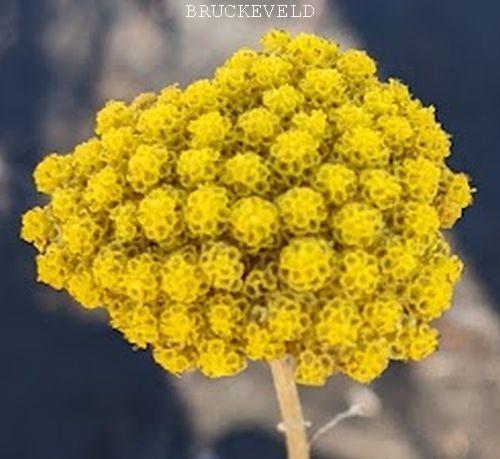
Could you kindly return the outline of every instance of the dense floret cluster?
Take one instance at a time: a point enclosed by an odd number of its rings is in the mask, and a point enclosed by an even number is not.
[[[471,201],[471,190],[465,174],[452,172],[444,163],[450,152],[450,139],[436,120],[433,107],[424,107],[399,80],[379,81],[375,63],[363,50],[340,51],[334,42],[312,35],[272,31],[262,38],[263,51],[240,49],[208,80],[197,81],[183,90],[170,85],[159,94],[142,94],[130,104],[111,100],[97,115],[95,135],[68,154],[50,154],[35,168],[34,177],[37,189],[50,197],[47,205],[29,210],[23,217],[22,237],[36,247],[38,280],[69,293],[86,308],[105,307],[111,322],[137,348],[150,348],[157,363],[176,375],[196,368],[209,377],[229,376],[244,369],[248,359],[268,361],[288,355],[295,357],[297,382],[319,386],[336,371],[366,384],[382,373],[390,359],[420,360],[436,350],[439,333],[429,324],[450,306],[453,287],[463,267],[446,242],[440,230],[451,227]]]

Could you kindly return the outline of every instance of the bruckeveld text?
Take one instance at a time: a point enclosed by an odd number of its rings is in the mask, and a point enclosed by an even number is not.
[[[202,4],[198,5],[190,4],[186,4],[186,17],[189,18],[280,18],[309,18],[315,15],[315,9],[313,5],[307,4],[302,5],[292,4],[226,4],[212,5]]]

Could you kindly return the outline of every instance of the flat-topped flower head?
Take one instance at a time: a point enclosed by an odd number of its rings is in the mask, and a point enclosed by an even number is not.
[[[109,311],[110,323],[136,348],[149,348],[157,364],[177,375],[197,369],[210,378],[233,375],[243,370],[249,360],[269,361],[289,355],[295,359],[295,378],[300,384],[321,385],[337,371],[365,384],[382,374],[391,360],[421,360],[437,349],[438,333],[431,324],[450,307],[454,287],[463,267],[446,242],[441,230],[451,228],[471,201],[472,191],[466,174],[453,172],[446,164],[452,142],[437,120],[434,108],[424,106],[401,81],[378,79],[376,62],[364,50],[341,50],[333,41],[310,34],[293,35],[276,29],[261,38],[262,50],[239,49],[211,77],[194,82],[185,88],[170,84],[158,94],[141,94],[130,103],[110,100],[97,115],[94,135],[67,154],[50,153],[37,167],[33,175],[37,190],[48,196],[48,204],[30,209],[23,215],[21,237],[35,246],[38,280],[68,293],[87,309],[101,307]]]

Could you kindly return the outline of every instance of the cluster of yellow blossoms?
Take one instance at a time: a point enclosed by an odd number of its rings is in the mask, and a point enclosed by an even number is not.
[[[380,375],[391,359],[420,360],[435,350],[439,333],[428,324],[449,308],[454,284],[463,268],[439,231],[452,226],[472,199],[466,175],[453,172],[444,164],[450,152],[450,139],[436,120],[433,107],[424,107],[400,81],[379,82],[375,63],[363,50],[340,51],[334,42],[312,35],[273,31],[262,37],[263,52],[241,48],[211,78],[195,82],[183,90],[173,84],[157,94],[142,94],[130,104],[112,100],[97,114],[95,136],[66,154],[50,154],[37,167],[33,176],[38,190],[51,197],[47,205],[29,210],[23,217],[22,237],[37,248],[38,280],[58,289],[64,289],[86,308],[106,307],[112,324],[137,348],[150,348],[157,363],[176,375],[196,368],[209,377],[229,376],[243,370],[248,359],[268,361],[292,354],[296,363],[296,381],[319,386],[336,371],[364,383]]]

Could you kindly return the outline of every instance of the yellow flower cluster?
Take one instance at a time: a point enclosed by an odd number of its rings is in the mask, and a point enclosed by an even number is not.
[[[176,375],[196,368],[209,377],[232,375],[244,369],[248,359],[269,361],[289,354],[295,358],[297,382],[321,386],[332,373],[341,372],[365,384],[381,374],[391,359],[420,360],[436,350],[438,333],[430,324],[450,306],[453,288],[463,267],[442,236],[441,229],[452,227],[472,198],[467,176],[451,171],[444,162],[450,151],[450,139],[436,119],[433,108],[412,97],[405,85],[393,79],[383,83],[376,76],[376,63],[362,50],[341,51],[334,42],[312,35],[272,31],[262,38],[263,50],[239,49],[210,79],[198,81],[183,89],[171,85],[158,94],[142,94],[130,104],[111,100],[97,115],[94,136],[67,154],[49,154],[33,172],[37,189],[50,197],[47,205],[29,210],[22,219],[22,237],[37,248],[38,281],[66,290],[86,308],[105,307],[111,323],[137,348],[150,348],[157,363]]]

